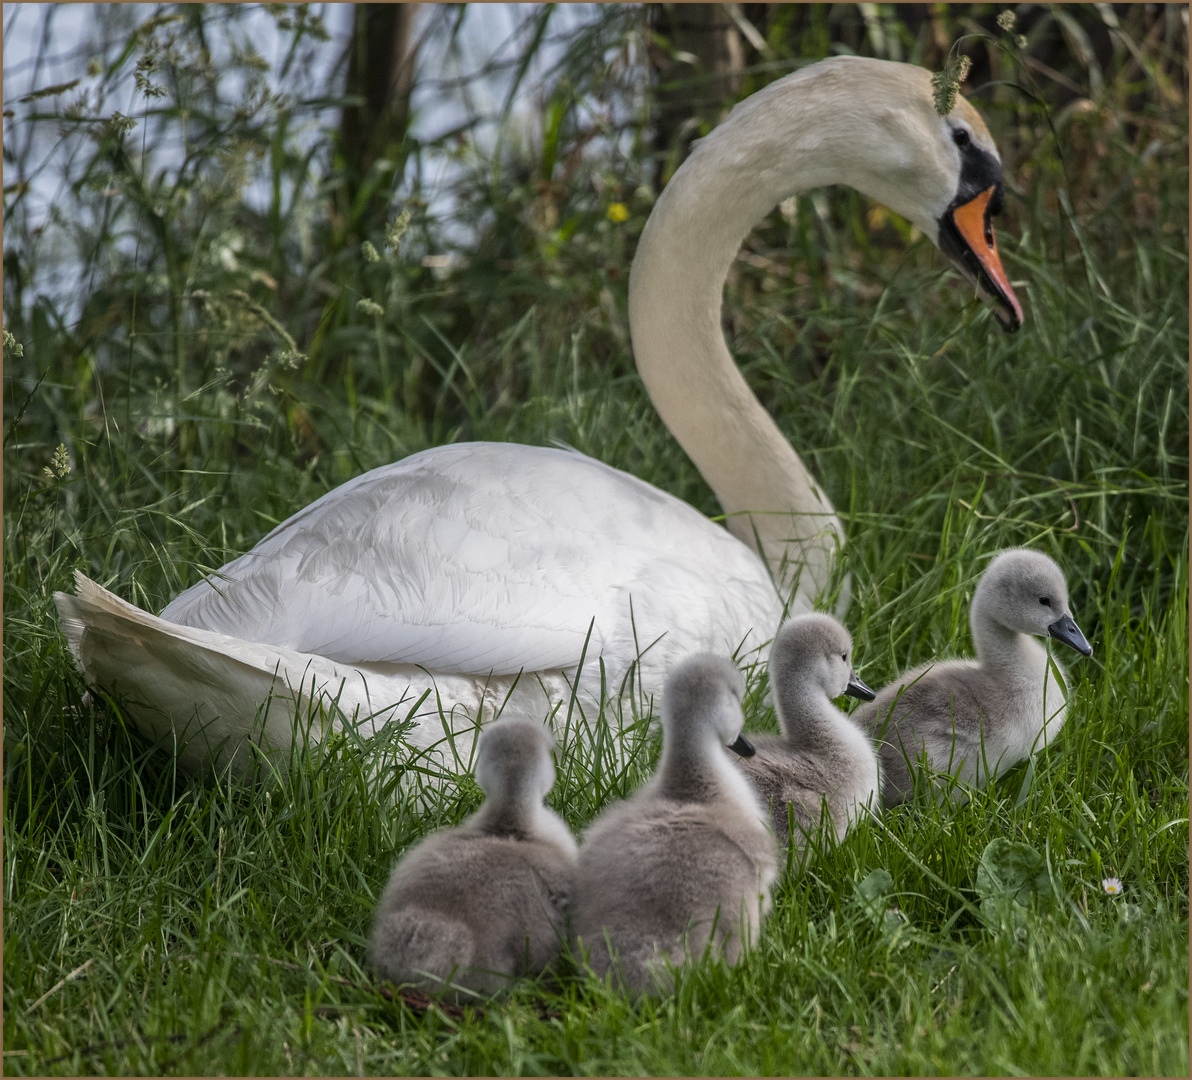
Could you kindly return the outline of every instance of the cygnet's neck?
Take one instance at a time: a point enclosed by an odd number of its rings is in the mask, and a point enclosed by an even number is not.
[[[475,830],[497,835],[507,835],[525,837],[537,835],[544,830],[544,821],[551,815],[540,798],[527,787],[507,790],[487,797],[484,803],[472,818],[470,824]]]
[[[731,767],[726,750],[712,731],[706,728],[675,724],[664,733],[664,745],[657,772],[656,792],[665,798],[686,802],[708,802],[721,798],[738,788],[739,773]]]
[[[982,667],[992,670],[1015,670],[1033,674],[1047,666],[1047,651],[1045,645],[1033,636],[1006,627],[994,619],[987,609],[983,595],[978,591],[973,600],[970,616],[970,626],[977,658]]]
[[[809,677],[784,672],[782,697],[775,700],[780,724],[785,739],[791,747],[812,752],[821,752],[831,749],[839,750],[856,744],[860,730],[833,704],[820,682]]]
[[[629,309],[634,354],[641,377],[661,417],[708,482],[727,514],[729,531],[768,560],[785,597],[803,568],[798,593],[809,599],[827,585],[835,549],[844,532],[831,503],[749,387],[729,354],[721,328],[722,286],[746,234],[770,209],[793,192],[841,182],[894,206],[882,171],[907,150],[894,144],[881,116],[883,104],[862,62],[846,65],[828,60],[806,74],[772,84],[737,106],[728,119],[700,142],[661,195],[643,231],[631,271]],[[857,101],[858,86],[869,87],[864,101]]]

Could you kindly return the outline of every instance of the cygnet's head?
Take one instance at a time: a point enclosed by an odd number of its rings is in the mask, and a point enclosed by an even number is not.
[[[867,701],[875,697],[874,691],[858,678],[852,668],[852,640],[848,632],[836,619],[824,614],[808,614],[794,617],[781,627],[773,642],[770,655],[769,672],[775,698],[780,707],[794,695],[802,695],[819,688],[830,699],[846,694]]]
[[[707,654],[697,654],[686,659],[670,674],[664,688],[662,703],[662,722],[665,741],[708,731],[712,732],[720,743],[744,757],[752,757],[756,750],[741,733],[743,722],[741,703],[745,690],[745,680],[737,668],[727,659]]]
[[[499,800],[514,798],[539,801],[547,795],[555,781],[555,771],[551,755],[553,740],[545,725],[528,720],[511,718],[499,721],[484,729],[480,737],[475,779],[487,797]]]
[[[1055,638],[1086,656],[1092,655],[1092,649],[1071,615],[1067,588],[1063,573],[1051,558],[1039,552],[1026,549],[1011,549],[1001,553],[992,561],[979,582],[973,600],[973,618],[987,617],[1007,629],[1026,634]]]

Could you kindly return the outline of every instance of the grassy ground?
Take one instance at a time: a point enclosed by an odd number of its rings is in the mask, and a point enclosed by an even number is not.
[[[470,780],[421,801],[384,798],[394,779],[368,767],[376,748],[341,739],[297,756],[272,790],[187,780],[125,723],[117,701],[86,706],[49,598],[76,566],[151,609],[339,481],[425,446],[462,437],[566,442],[717,513],[711,494],[653,413],[633,371],[625,335],[624,278],[649,197],[625,195],[632,216],[622,229],[594,196],[560,194],[554,226],[542,226],[541,189],[485,174],[482,205],[500,204],[513,221],[479,237],[467,267],[442,282],[416,265],[435,223],[417,219],[399,254],[368,264],[351,237],[285,272],[286,217],[299,199],[253,220],[229,193],[208,193],[218,228],[179,203],[171,245],[147,245],[143,270],[123,268],[112,238],[83,237],[112,256],[76,322],[6,282],[7,317],[25,355],[6,350],[4,518],[4,1071],[11,1073],[913,1073],[1188,1074],[1187,136],[1180,110],[1136,109],[1138,123],[1070,132],[1062,145],[1081,185],[1069,188],[1040,122],[1031,142],[1006,112],[998,139],[1033,148],[1017,157],[1000,248],[1029,311],[1023,332],[1008,338],[919,241],[852,196],[802,197],[793,222],[775,214],[757,233],[725,296],[730,341],[746,376],[846,515],[858,671],[873,686],[931,655],[968,651],[967,601],[990,554],[1021,543],[1052,553],[1067,573],[1075,616],[1096,650],[1090,660],[1055,652],[1070,674],[1069,718],[1060,741],[957,809],[920,798],[787,866],[760,946],[741,966],[690,971],[673,997],[632,1004],[565,961],[557,975],[464,1011],[393,1000],[373,983],[362,959],[372,908],[395,857],[419,837],[472,811],[480,796]],[[551,802],[577,830],[647,773],[658,748],[642,728],[628,768],[603,773],[586,745],[567,747]],[[999,840],[1029,846],[1044,870],[1016,908],[989,894]],[[241,248],[239,269],[217,255],[224,226],[248,233],[256,222],[282,239]],[[284,319],[305,356],[292,367],[285,341],[235,291]],[[746,726],[773,727],[758,680]],[[198,314],[169,302],[176,278]],[[52,475],[60,441],[72,471]],[[357,307],[371,295],[385,314]]]

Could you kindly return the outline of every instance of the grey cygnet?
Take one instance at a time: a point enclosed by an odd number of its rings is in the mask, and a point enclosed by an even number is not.
[[[667,960],[676,966],[706,953],[735,965],[747,944],[755,944],[770,903],[769,892],[777,873],[777,851],[758,798],[724,753],[725,746],[744,756],[754,751],[741,733],[744,678],[726,659],[699,654],[686,660],[670,676],[664,688],[661,711],[663,746],[657,773],[633,796],[610,807],[592,824],[581,847],[572,911],[573,931],[588,951],[591,968],[600,976],[615,967],[627,988],[637,993],[668,988]]]
[[[875,693],[857,677],[851,665],[852,641],[848,631],[833,618],[819,613],[794,617],[779,630],[770,652],[769,678],[783,736],[750,736],[758,751],[754,757],[736,761],[770,811],[774,833],[780,842],[788,843],[792,816],[796,827],[794,841],[797,847],[818,827],[825,802],[838,841],[869,804],[876,810],[880,802],[878,759],[868,734],[830,700],[845,694],[872,702]]]
[[[1046,555],[1023,548],[1001,552],[986,569],[974,594],[969,618],[977,660],[943,660],[915,667],[878,692],[876,700],[852,714],[875,736],[882,768],[884,805],[891,806],[908,797],[914,788],[910,769],[925,751],[931,770],[953,775],[968,784],[982,784],[1056,738],[1065,718],[1066,704],[1063,690],[1050,670],[1047,649],[1037,638],[1050,636],[1089,657],[1093,651],[1071,615],[1065,577],[1055,562]]]
[[[476,780],[487,796],[481,808],[458,827],[437,832],[419,843],[397,863],[380,901],[371,937],[371,959],[378,973],[396,983],[413,983],[434,991],[457,987],[488,993],[507,987],[515,976],[536,976],[550,964],[566,939],[565,910],[572,891],[578,848],[565,822],[542,803],[555,780],[550,734],[543,725],[522,719],[506,719],[486,728],[480,736]]]

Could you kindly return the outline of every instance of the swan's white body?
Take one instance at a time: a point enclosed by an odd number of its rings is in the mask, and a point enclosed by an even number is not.
[[[408,740],[423,748],[442,739],[445,726],[465,732],[500,709],[542,719],[574,693],[589,716],[604,690],[618,695],[632,669],[632,690],[652,694],[679,656],[697,651],[750,652],[770,640],[784,611],[807,611],[828,583],[842,529],[833,508],[735,367],[719,329],[723,280],[745,234],[776,203],[798,189],[846,182],[904,214],[932,236],[962,181],[961,154],[948,137],[962,124],[990,162],[997,156],[977,114],[961,98],[948,118],[933,113],[927,71],[889,62],[840,58],[811,66],[754,94],[698,146],[661,195],[641,238],[630,280],[630,320],[637,366],[659,412],[728,512],[728,532],[669,495],[578,453],[508,444],[467,444],[436,448],[366,474],[329,493],[278,527],[251,551],[177,598],[156,619],[80,577],[78,597],[56,596],[70,648],[90,681],[122,696],[143,730],[156,737],[185,740],[203,729],[182,760],[197,765],[213,748],[220,763],[259,725],[262,702],[270,695],[300,699],[303,715],[325,697],[369,731],[396,718],[411,720]],[[292,705],[271,706],[264,733],[275,749],[290,745]]]
[[[284,748],[290,744],[295,695],[303,719],[322,696],[368,735],[393,719],[413,721],[407,740],[422,748],[443,742],[449,727],[465,768],[474,722],[505,714],[544,719],[577,689],[578,704],[593,719],[602,690],[615,695],[632,674],[633,689],[656,687],[693,644],[706,651],[752,653],[767,642],[783,611],[768,570],[751,550],[688,505],[623,472],[574,452],[513,444],[473,443],[436,448],[360,476],[316,501],[267,535],[254,549],[177,598],[155,618],[79,576],[78,597],[58,596],[64,629],[76,657],[94,681],[124,698],[132,714],[156,736],[179,735],[182,764],[198,768],[211,750],[220,763],[238,746],[262,702],[275,698],[263,723],[270,746]]]
[[[697,636],[733,651],[748,638],[756,648],[768,639],[781,610],[773,583],[757,555],[688,505],[623,472],[572,451],[499,443],[468,443],[435,448],[367,473],[324,496],[271,532],[252,551],[222,568],[218,581],[201,583],[180,595],[161,613],[164,619],[354,664],[403,662],[436,672],[497,674],[574,669],[592,625],[589,654],[606,657],[608,679],[619,684],[639,642],[651,666],[668,670],[674,662],[653,658],[675,654],[666,632],[675,625],[695,625]],[[599,673],[594,662],[585,682],[599,693]]]

